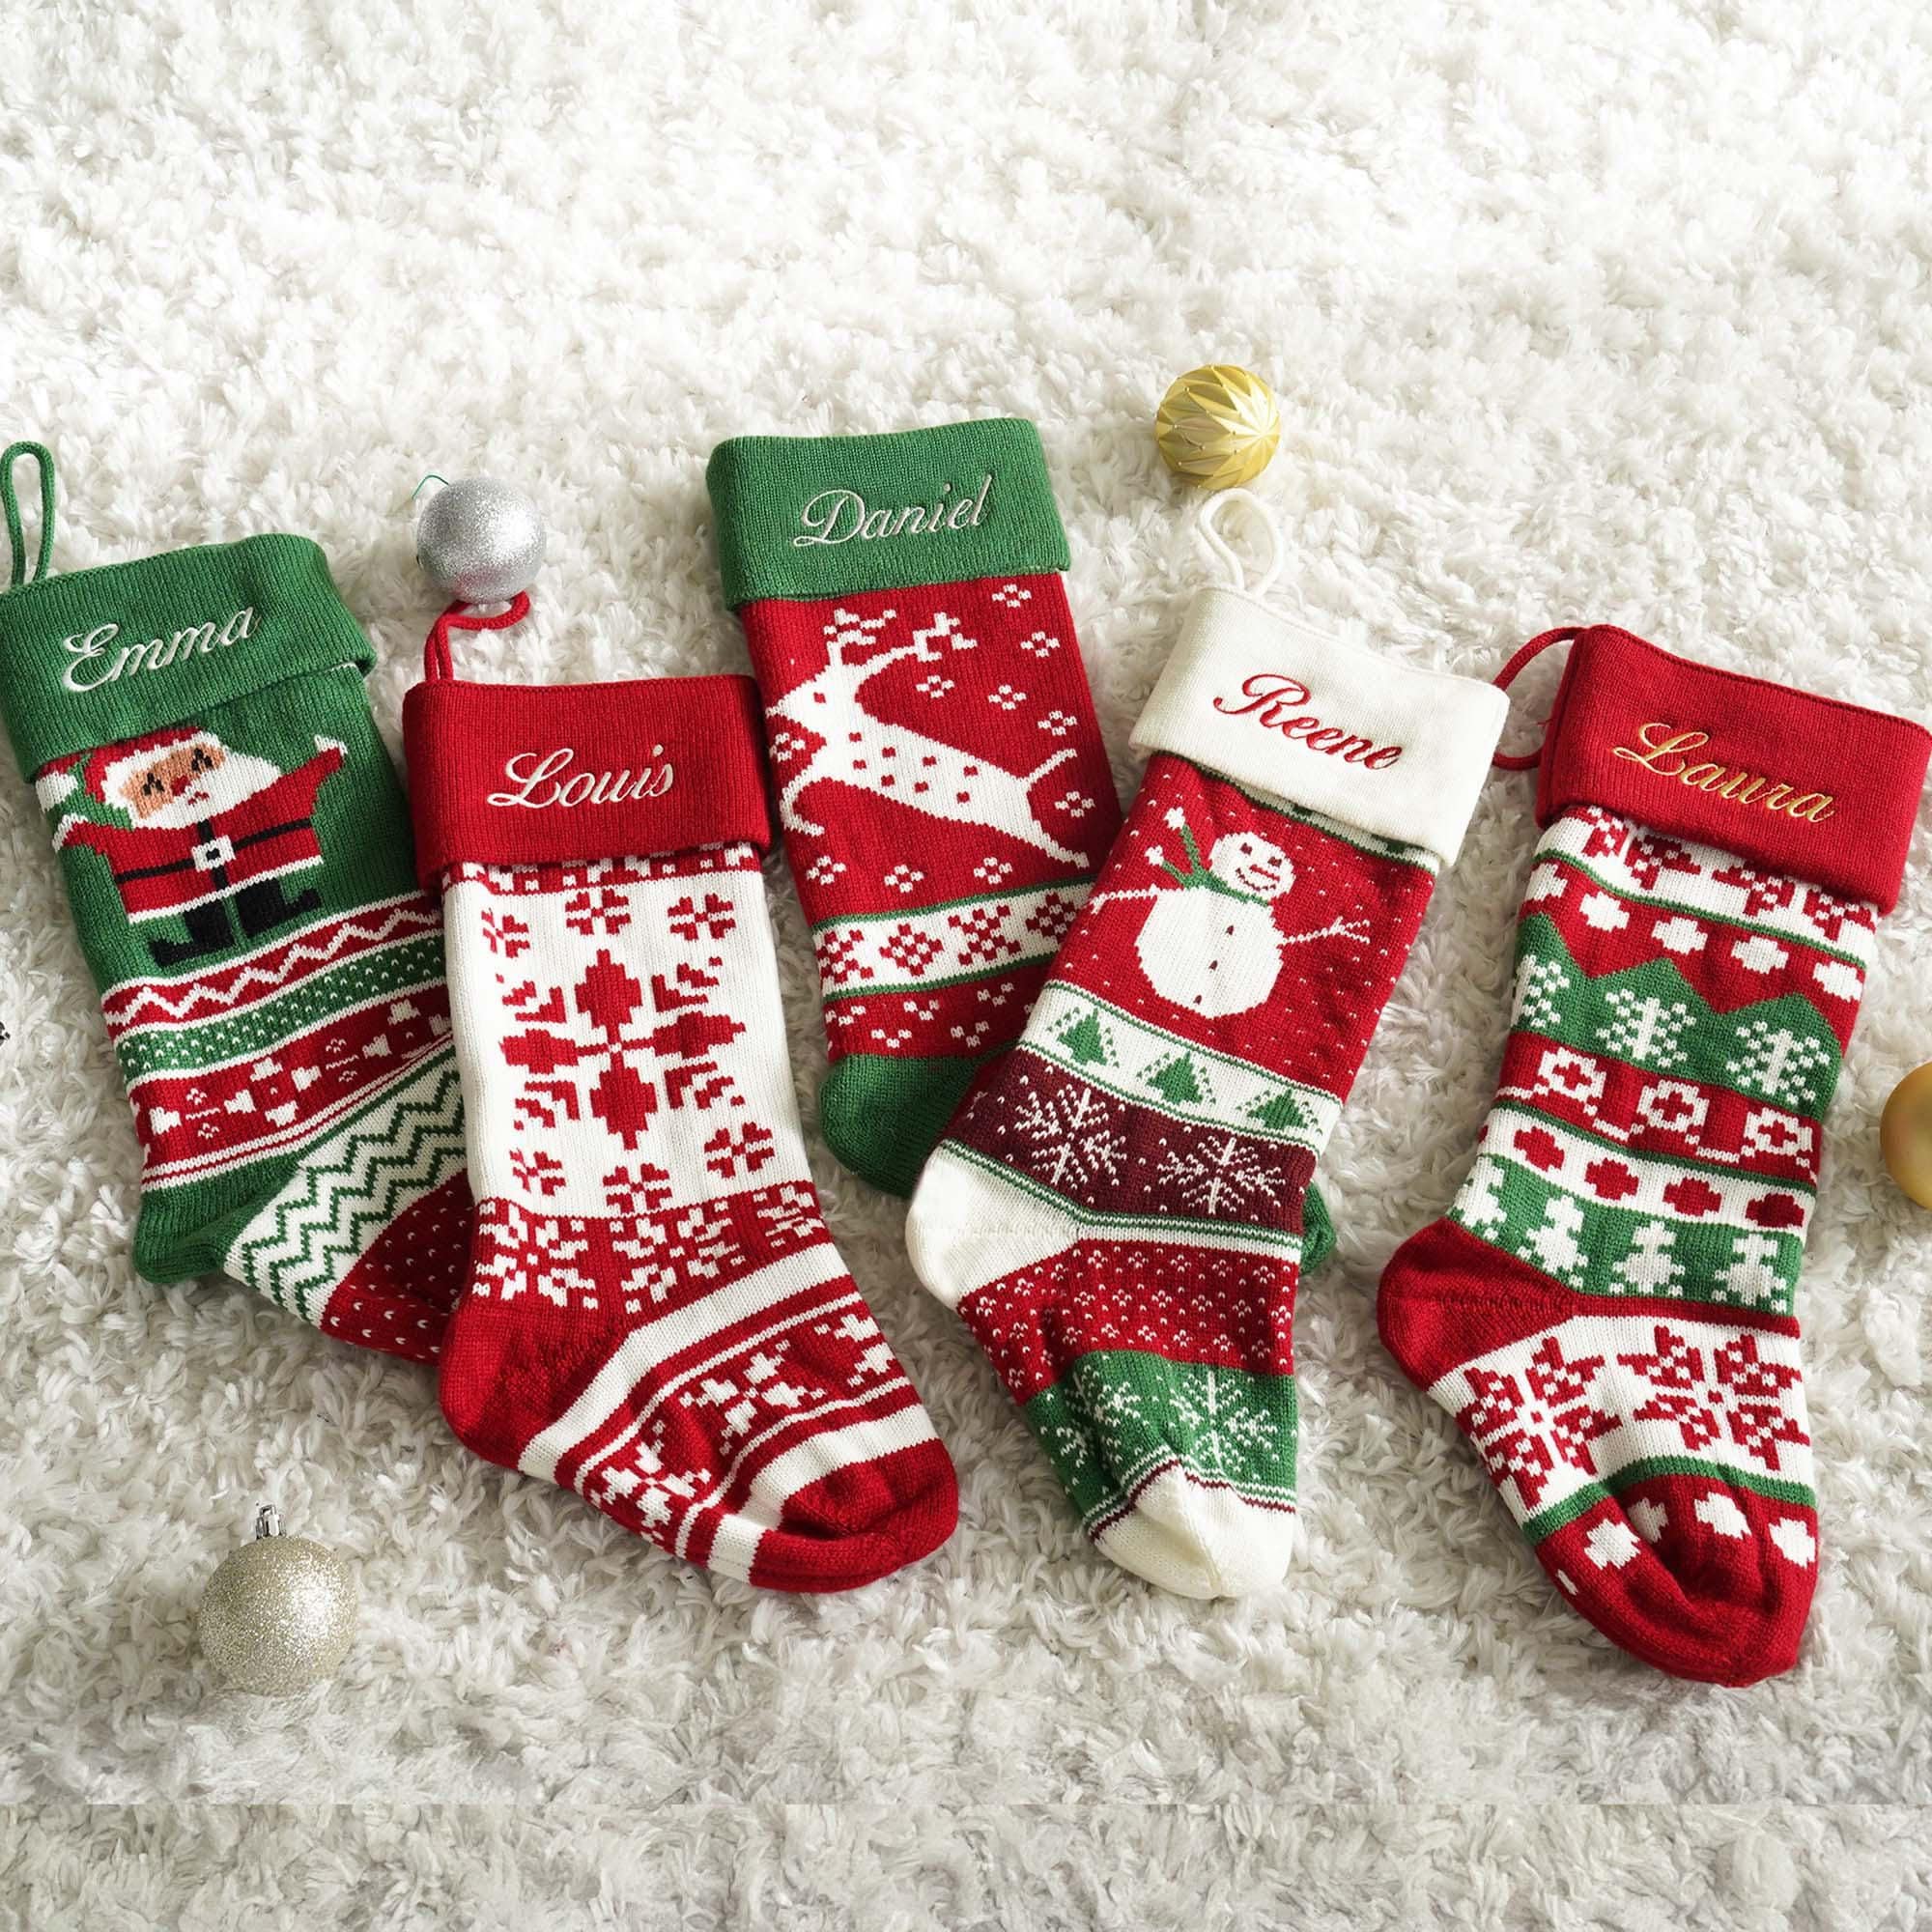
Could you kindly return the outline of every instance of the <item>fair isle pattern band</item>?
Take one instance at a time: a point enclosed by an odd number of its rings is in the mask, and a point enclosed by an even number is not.
[[[1245,1137],[1281,1141],[1319,1151],[1333,1132],[1341,1107],[1331,1094],[1267,1071],[1252,1063],[1205,1048],[1156,1027],[1065,980],[1051,980],[1040,994],[1018,1052],[1048,1062],[1108,1094],[1196,1125],[1235,1127]]]
[[[1470,1436],[1518,1524],[1545,1523],[1580,1513],[1634,1468],[1647,1474],[1673,1463],[1747,1487],[1776,1500],[1812,1505],[1813,1473],[1798,1336],[1784,1327],[1748,1327],[1653,1314],[1573,1318],[1458,1366],[1428,1390]]]
[[[446,1044],[401,1088],[362,1113],[329,1139],[313,1146],[284,1190],[270,1200],[235,1239],[224,1266],[311,1324],[321,1322],[331,1288],[368,1245],[403,1209],[462,1170],[465,1158],[461,1089],[453,1050]]]
[[[1678,911],[1746,925],[1771,935],[1783,934],[1837,955],[1864,969],[1870,962],[1875,945],[1877,910],[1868,902],[1842,899],[1802,881],[1755,868],[1719,848],[1661,834],[1597,807],[1565,813],[1548,826],[1538,847],[1539,865],[1564,859],[1624,900],[1668,912]],[[1534,880],[1527,897],[1539,896]]]
[[[1090,884],[1083,882],[1009,895],[989,894],[901,913],[884,912],[828,921],[812,929],[824,998],[829,1002],[858,995],[934,990],[999,975],[1031,962],[1050,959],[1089,894]]]

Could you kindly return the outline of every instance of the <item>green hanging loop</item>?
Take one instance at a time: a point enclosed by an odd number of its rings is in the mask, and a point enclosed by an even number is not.
[[[40,582],[49,574],[55,530],[55,466],[50,452],[41,443],[17,441],[0,453],[0,509],[4,514],[11,552],[10,589]],[[38,559],[31,578],[26,571],[27,553],[21,516],[13,482],[14,464],[22,456],[31,456],[36,462],[40,477],[41,520]]]

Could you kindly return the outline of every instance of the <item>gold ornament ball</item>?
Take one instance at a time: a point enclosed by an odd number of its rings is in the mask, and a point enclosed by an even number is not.
[[[1166,463],[1180,478],[1211,491],[1239,486],[1258,476],[1275,455],[1281,434],[1277,401],[1267,384],[1252,372],[1236,365],[1207,365],[1179,377],[1167,391],[1156,414],[1155,439]]]
[[[1880,1127],[1881,1150],[1888,1171],[1900,1189],[1918,1206],[1932,1208],[1932,1062],[1908,1074],[1891,1092],[1883,1111]]]
[[[293,1696],[332,1677],[352,1645],[355,1628],[358,1592],[351,1567],[339,1554],[308,1539],[281,1535],[274,1510],[266,1507],[257,1517],[256,1539],[230,1555],[216,1570],[203,1598],[197,1626],[203,1652],[236,1688],[265,1695]]]

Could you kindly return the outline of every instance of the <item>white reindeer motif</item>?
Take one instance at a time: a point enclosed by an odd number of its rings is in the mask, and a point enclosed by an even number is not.
[[[1063,846],[1037,820],[1028,794],[1037,780],[1079,754],[1073,747],[1063,748],[1022,776],[907,726],[879,721],[863,710],[858,696],[864,684],[900,661],[942,662],[942,648],[968,650],[979,647],[951,614],[936,611],[930,628],[913,630],[912,640],[855,664],[850,654],[870,644],[897,612],[889,610],[869,620],[838,608],[825,628],[830,660],[825,668],[768,707],[768,719],[784,719],[804,726],[823,741],[800,768],[785,778],[779,796],[781,821],[788,831],[822,837],[826,828],[804,817],[795,802],[807,784],[820,779],[912,806],[944,820],[981,824],[1031,844],[1065,863],[1086,865],[1086,854]]]

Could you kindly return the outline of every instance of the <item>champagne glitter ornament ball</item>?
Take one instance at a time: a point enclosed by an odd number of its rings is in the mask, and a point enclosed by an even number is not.
[[[416,525],[417,560],[432,582],[452,600],[469,603],[505,602],[530,586],[544,562],[546,528],[533,497],[515,486],[484,475],[448,483],[430,499]]]
[[[1915,1069],[1896,1085],[1884,1107],[1880,1124],[1881,1151],[1890,1177],[1907,1196],[1920,1207],[1932,1207],[1932,1063]]]
[[[270,1505],[257,1512],[254,1540],[222,1561],[203,1597],[197,1626],[203,1651],[226,1678],[239,1689],[270,1696],[293,1696],[334,1676],[355,1634],[358,1593],[353,1572],[343,1557],[316,1542],[281,1534],[279,1515]]]
[[[1275,397],[1266,384],[1252,372],[1236,365],[1208,365],[1181,376],[1170,386],[1156,413],[1156,441],[1168,466],[1180,477],[1211,491],[1244,485],[1265,469],[1277,450],[1281,423]]]

